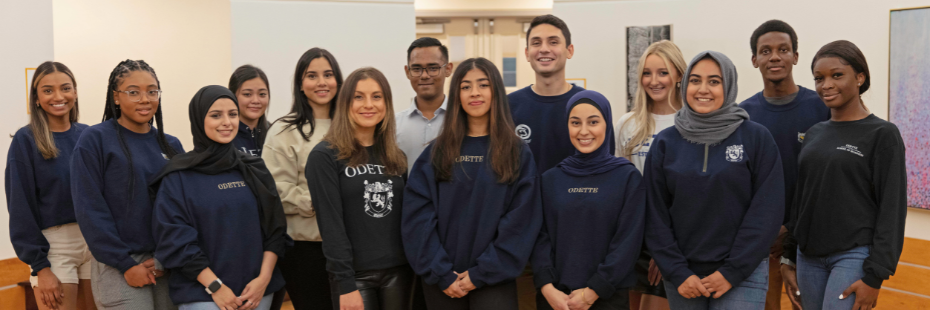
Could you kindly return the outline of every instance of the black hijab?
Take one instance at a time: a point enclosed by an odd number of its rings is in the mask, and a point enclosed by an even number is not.
[[[193,151],[174,156],[149,183],[150,194],[154,199],[163,178],[172,172],[190,170],[210,175],[214,175],[231,170],[239,171],[250,189],[255,196],[260,208],[259,218],[263,235],[263,249],[283,257],[290,240],[286,233],[286,222],[282,204],[277,191],[273,177],[260,158],[244,154],[236,150],[232,143],[222,144],[214,141],[207,137],[204,127],[204,121],[208,112],[217,99],[228,98],[238,105],[236,96],[224,86],[212,85],[201,88],[193,97],[189,106],[189,115],[192,133],[195,146]]]

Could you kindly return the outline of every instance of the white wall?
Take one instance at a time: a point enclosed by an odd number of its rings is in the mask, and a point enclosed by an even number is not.
[[[292,82],[295,66],[301,55],[310,48],[319,47],[329,50],[338,61],[345,79],[353,70],[366,66],[375,67],[385,74],[390,83],[396,110],[406,109],[415,94],[406,78],[403,68],[406,63],[406,49],[415,38],[415,17],[413,0],[360,2],[298,1],[265,1],[231,0],[232,69],[244,64],[252,64],[264,70],[268,76],[272,93],[269,114],[271,120],[289,113],[292,102]]]
[[[813,55],[824,44],[841,39],[852,41],[862,50],[868,60],[871,76],[871,87],[863,96],[866,105],[877,116],[887,119],[889,19],[891,9],[930,6],[930,0],[816,0],[786,0],[774,5],[768,1],[726,0],[663,0],[641,1],[613,0],[555,0],[553,14],[565,20],[571,30],[575,53],[567,66],[567,76],[571,78],[587,78],[588,88],[602,92],[614,105],[615,119],[625,111],[626,86],[626,43],[625,27],[672,24],[672,39],[681,49],[687,62],[698,52],[710,49],[724,53],[736,64],[739,75],[739,100],[743,100],[763,89],[763,83],[759,70],[752,67],[749,40],[754,29],[768,19],[780,19],[792,25],[799,37],[799,63],[794,69],[794,79],[800,85],[813,89],[813,79],[809,69]],[[908,237],[930,240],[930,212],[909,208],[906,233]]]
[[[193,147],[188,115],[188,104],[195,93],[203,86],[214,84],[227,85],[231,71],[229,0],[161,0],[157,1],[145,0],[53,0],[55,59],[69,66],[78,80],[82,122],[89,124],[99,123],[104,111],[106,90],[110,73],[117,64],[125,59],[144,60],[153,67],[164,90],[161,108],[166,132],[178,138],[188,151]]]
[[[0,83],[0,94],[4,94],[4,100],[0,101],[0,105],[5,113],[0,113],[0,142],[0,160],[5,168],[7,154],[11,140],[10,136],[28,123],[27,104],[27,83],[25,73],[25,68],[35,68],[43,62],[53,59],[52,4],[52,0],[33,0],[29,1],[7,0],[0,0],[0,30]],[[9,215],[5,206],[0,213],[0,260],[16,256],[10,241],[8,225]],[[0,191],[0,196],[5,203],[5,191]],[[0,178],[0,187],[5,187],[4,180]]]

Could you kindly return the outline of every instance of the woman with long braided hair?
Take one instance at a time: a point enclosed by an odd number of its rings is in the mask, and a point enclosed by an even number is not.
[[[97,307],[103,309],[175,309],[168,296],[168,286],[163,277],[165,271],[153,258],[155,243],[152,231],[152,203],[148,195],[147,181],[162,169],[170,158],[184,150],[177,138],[164,134],[160,105],[161,89],[155,71],[143,60],[125,60],[115,67],[109,78],[103,122],[85,129],[78,141],[72,154],[71,173],[72,194],[77,220],[90,250],[96,261],[92,263],[92,287]]]

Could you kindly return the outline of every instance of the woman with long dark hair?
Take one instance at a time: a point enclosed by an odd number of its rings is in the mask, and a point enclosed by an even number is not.
[[[169,287],[172,301],[182,310],[217,309],[234,310],[270,309],[273,293],[284,287],[284,280],[275,265],[279,257],[283,256],[288,242],[285,218],[274,180],[261,159],[238,151],[232,143],[238,131],[240,108],[233,93],[224,87],[214,85],[201,88],[194,96],[189,105],[189,115],[195,147],[193,151],[175,156],[149,183],[154,202],[154,228],[158,246],[155,256],[172,270]]]
[[[543,174],[541,178],[542,201],[544,213],[544,224],[536,244],[532,261],[535,282],[541,293],[537,295],[537,308],[545,310],[592,309],[630,309],[629,289],[638,280],[634,268],[642,246],[645,215],[645,191],[641,184],[641,174],[628,159],[615,157],[609,151],[609,144],[614,142],[610,104],[603,95],[595,91],[585,90],[573,95],[566,105],[567,127],[571,141],[577,152]]]
[[[10,216],[10,240],[19,259],[30,266],[31,274],[30,281],[33,287],[37,304],[40,309],[54,309],[69,310],[78,309],[78,295],[84,296],[86,310],[94,308],[90,282],[91,273],[90,252],[77,224],[71,196],[70,175],[71,155],[75,144],[87,125],[78,123],[79,110],[76,81],[72,72],[63,63],[48,61],[38,66],[31,82],[28,108],[30,119],[29,124],[19,129],[13,137],[8,154],[5,174],[7,203]]]
[[[261,157],[263,145],[270,125],[265,115],[270,101],[270,88],[267,76],[261,69],[251,65],[243,65],[236,69],[231,76],[227,88],[236,95],[240,110],[239,118],[240,122],[239,129],[233,144],[237,149],[251,156]]]
[[[330,309],[332,305],[328,275],[316,213],[307,184],[305,169],[308,155],[329,130],[338,92],[343,82],[342,74],[337,61],[331,53],[322,48],[312,48],[303,54],[296,65],[292,81],[293,97],[291,112],[273,123],[269,129],[261,156],[274,178],[287,221],[288,234],[294,239],[294,246],[280,263],[282,273],[285,278],[287,290],[295,310]]]
[[[406,253],[415,272],[422,277],[427,306],[431,309],[517,309],[517,292],[515,280],[524,270],[542,223],[538,176],[535,163],[528,146],[516,135],[502,78],[494,64],[483,58],[473,58],[464,61],[457,67],[450,84],[448,113],[439,136],[424,150],[415,163],[405,192],[403,232]]]
[[[815,54],[811,66],[817,93],[831,111],[831,120],[815,124],[807,131],[798,160],[799,167],[797,189],[788,227],[794,238],[785,243],[785,257],[797,264],[797,283],[790,283],[793,276],[785,277],[787,284],[800,288],[802,309],[871,309],[875,306],[882,284],[894,274],[903,247],[906,210],[906,185],[905,146],[897,126],[871,114],[860,97],[870,87],[870,73],[865,57],[856,45],[841,39],[827,44]],[[796,270],[788,264],[782,266],[782,272],[794,276]]]
[[[157,173],[170,159],[183,150],[179,140],[163,131],[160,83],[153,68],[141,60],[125,60],[114,68],[109,78],[103,122],[85,129],[73,151],[70,175],[75,215],[92,254],[96,261],[92,263],[92,286],[97,308],[114,309],[175,309],[168,296],[167,284],[163,278],[164,268],[152,257],[156,246],[152,231],[152,202],[148,197],[147,180]]]
[[[338,96],[332,126],[321,142],[313,150],[307,159],[305,174],[313,204],[318,216],[327,270],[330,274],[334,309],[360,310],[365,309],[399,310],[409,309],[414,276],[407,262],[401,237],[401,217],[406,170],[406,159],[396,142],[394,115],[391,90],[386,78],[379,70],[370,67],[358,69],[348,76]]]
[[[705,50],[694,57],[684,73],[681,94],[684,101],[675,118],[675,126],[661,131],[654,140],[645,163],[644,183],[647,188],[646,244],[662,273],[670,307],[674,309],[734,309],[763,310],[766,299],[769,249],[781,226],[784,211],[784,187],[782,166],[776,143],[766,128],[748,119],[748,113],[737,105],[737,74],[735,66],[724,54]]]

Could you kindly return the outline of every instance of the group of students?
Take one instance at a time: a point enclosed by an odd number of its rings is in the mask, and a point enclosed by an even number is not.
[[[566,83],[564,69],[574,50],[567,24],[553,15],[535,17],[527,32],[526,58],[536,73],[536,83],[507,95],[499,69],[488,59],[474,58],[452,65],[446,48],[436,38],[418,38],[408,49],[405,71],[417,95],[408,109],[395,113],[391,89],[380,70],[362,67],[344,78],[334,55],[317,47],[301,55],[294,72],[292,112],[271,123],[265,117],[271,88],[262,70],[247,64],[235,70],[227,86],[203,86],[190,100],[189,113],[194,149],[186,154],[178,140],[163,131],[160,83],[152,67],[140,59],[121,62],[110,75],[103,123],[91,126],[79,123],[75,76],[61,63],[47,62],[38,67],[30,88],[30,123],[15,134],[7,159],[6,186],[12,242],[19,258],[31,266],[36,298],[41,309],[278,309],[287,291],[296,309],[518,309],[518,278],[533,275],[537,309],[765,309],[767,299],[780,298],[782,277],[794,306],[806,309],[872,309],[882,283],[894,273],[904,240],[905,190],[904,144],[895,126],[870,114],[859,96],[869,88],[869,69],[859,48],[845,40],[824,45],[812,59],[815,91],[795,85],[790,71],[798,61],[797,36],[788,24],[775,20],[764,23],[751,35],[752,60],[765,80],[765,90],[737,104],[737,70],[726,54],[702,51],[686,66],[680,50],[668,40],[652,44],[640,58],[634,109],[614,123],[609,100],[599,93]],[[448,93],[442,86],[451,77]]]

